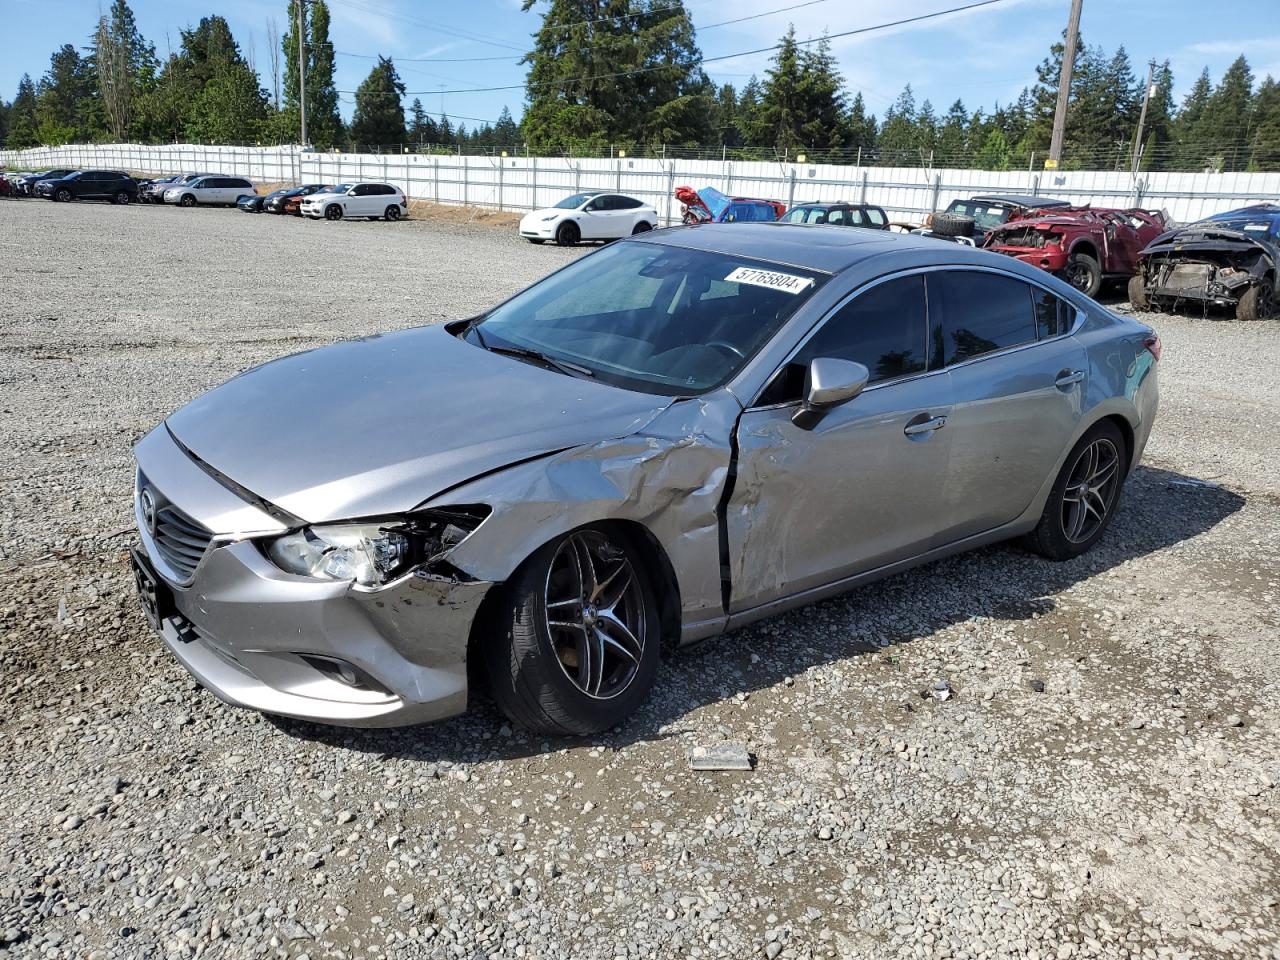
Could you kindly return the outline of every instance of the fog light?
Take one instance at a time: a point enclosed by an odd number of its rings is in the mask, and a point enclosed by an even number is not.
[[[300,658],[327,677],[354,689],[369,690],[386,693],[390,692],[366,673],[348,662],[337,658],[311,654],[299,654]]]

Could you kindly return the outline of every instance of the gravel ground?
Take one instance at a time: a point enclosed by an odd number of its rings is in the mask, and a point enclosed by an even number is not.
[[[336,339],[473,313],[573,257],[575,252],[523,244],[509,232],[446,223],[310,223],[222,211],[0,202],[0,908],[0,953],[18,957],[507,957],[1280,957],[1280,474],[1275,425],[1280,419],[1280,326],[1153,317],[1164,339],[1161,420],[1110,533],[1091,555],[1056,566],[1004,545],[947,560],[671,656],[660,669],[655,694],[632,724],[589,741],[546,741],[511,730],[483,699],[462,719],[399,732],[351,732],[280,721],[224,706],[194,684],[143,626],[128,575],[130,443],[184,401],[256,362]],[[747,743],[757,762],[747,773],[690,772],[689,750],[727,740]],[[922,697],[944,680],[949,698]]]

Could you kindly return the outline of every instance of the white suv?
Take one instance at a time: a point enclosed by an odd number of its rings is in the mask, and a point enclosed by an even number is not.
[[[206,176],[188,183],[174,186],[165,191],[163,197],[165,203],[174,203],[186,207],[197,205],[236,205],[242,197],[256,195],[256,189],[250,181],[241,177],[215,176]]]
[[[361,182],[339,184],[324,192],[314,194],[304,199],[301,206],[301,214],[306,217],[317,219],[339,220],[345,217],[365,217],[372,220],[381,218],[390,221],[398,220],[407,213],[407,198],[399,188],[383,183]]]

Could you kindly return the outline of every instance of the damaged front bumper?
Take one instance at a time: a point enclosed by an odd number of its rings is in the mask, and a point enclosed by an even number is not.
[[[145,611],[173,654],[200,683],[225,702],[274,714],[329,724],[370,727],[400,726],[436,720],[464,712],[467,700],[467,647],[473,620],[493,583],[419,569],[377,590],[357,588],[349,583],[295,575],[282,571],[265,556],[253,538],[236,533],[213,539],[186,580],[169,567],[138,496],[134,497],[141,545],[134,563]],[[211,478],[166,436],[162,427],[137,446],[140,472],[173,508],[210,529],[220,529],[210,518],[236,517],[240,524],[268,528],[276,521],[246,502],[228,511],[230,491]]]

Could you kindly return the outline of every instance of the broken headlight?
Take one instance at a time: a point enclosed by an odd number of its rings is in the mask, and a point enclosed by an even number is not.
[[[489,509],[482,507],[467,507],[454,510],[430,511],[404,518],[380,522],[329,524],[306,527],[270,541],[265,546],[266,555],[281,569],[289,573],[323,579],[352,581],[364,587],[379,586],[399,577],[418,565],[432,561],[461,543],[486,517]]]

